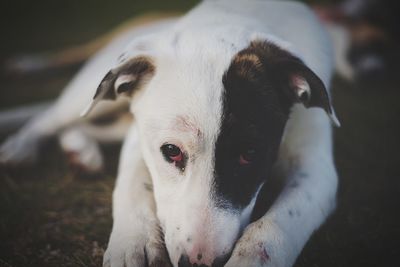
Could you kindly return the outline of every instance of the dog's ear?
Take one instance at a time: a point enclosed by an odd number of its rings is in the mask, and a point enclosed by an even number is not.
[[[148,79],[154,75],[155,71],[155,67],[150,58],[143,56],[139,56],[123,62],[123,64],[109,71],[101,81],[97,89],[92,101],[88,107],[82,112],[81,116],[86,116],[95,106],[100,100],[115,100],[119,96],[123,96],[132,97],[135,93]]]
[[[306,107],[318,107],[324,109],[334,125],[341,126],[335,114],[326,88],[322,80],[308,67],[298,58],[294,56],[290,53],[271,43],[263,41],[253,41],[249,48],[241,52],[239,55],[247,54],[246,58],[252,58],[247,55],[253,55],[252,60],[257,68],[252,68],[260,72],[265,71],[264,76],[275,81],[284,92],[285,100],[286,98],[291,106],[294,103],[301,103]],[[257,76],[255,73],[253,76]]]
[[[334,125],[339,127],[340,123],[336,116],[327,91],[325,86],[322,80],[309,68],[301,61],[297,59],[293,60],[284,60],[278,64],[277,68],[281,70],[285,73],[284,78],[288,84],[286,93],[288,97],[292,99],[293,102],[302,103],[306,107],[318,107],[324,109]]]

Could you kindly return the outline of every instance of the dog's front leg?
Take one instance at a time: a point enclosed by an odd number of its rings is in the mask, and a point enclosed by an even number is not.
[[[306,125],[312,130],[304,132],[305,127],[300,127],[293,131],[295,137],[288,147],[289,152],[281,162],[289,162],[286,184],[283,190],[272,206],[264,216],[247,227],[242,236],[237,242],[226,267],[243,266],[266,266],[283,267],[292,266],[310,236],[323,222],[335,206],[337,183],[337,176],[332,157],[330,130],[325,121],[315,116],[311,121],[300,115],[297,126]]]
[[[108,267],[124,267],[165,266],[170,266],[168,255],[164,246],[163,240],[157,219],[155,213],[155,204],[152,189],[151,178],[146,166],[142,158],[138,141],[138,133],[133,125],[127,136],[122,150],[117,181],[113,196],[113,216],[114,220],[113,227],[108,246],[104,256],[103,266]]]
[[[295,170],[289,178],[283,191],[271,208],[262,218],[249,225],[245,230],[242,236],[237,243],[230,259],[225,267],[245,266],[249,267],[256,266],[266,266],[283,267],[292,266],[300,252],[314,230],[316,230],[335,206],[335,197],[337,185],[337,178],[331,157],[325,157],[322,155],[314,154],[312,157],[303,155],[297,162]]]

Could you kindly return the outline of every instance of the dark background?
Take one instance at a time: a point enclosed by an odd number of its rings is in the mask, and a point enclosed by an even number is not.
[[[400,266],[400,222],[399,207],[400,201],[399,118],[400,112],[398,83],[385,82],[372,86],[360,86],[336,78],[333,83],[333,95],[337,114],[343,126],[335,131],[335,155],[340,183],[337,210],[313,236],[297,261],[296,266]],[[41,161],[37,165],[26,168],[10,169],[0,168],[0,266],[99,266],[111,228],[111,194],[115,176],[119,146],[103,146],[107,161],[106,173],[101,177],[95,178],[83,177],[69,168],[56,145],[52,144],[44,148]],[[0,4],[0,30],[1,34],[0,51],[0,63],[14,55],[52,51],[86,42],[111,29],[126,19],[151,10],[187,10],[198,1],[175,1],[149,0],[145,1],[53,0],[32,1],[22,0],[3,0]],[[78,69],[76,66],[52,73],[23,76],[13,76],[0,71],[0,110],[18,105],[55,98]]]

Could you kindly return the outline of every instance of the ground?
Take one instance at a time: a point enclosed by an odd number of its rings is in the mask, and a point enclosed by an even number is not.
[[[336,77],[333,84],[333,95],[337,114],[343,126],[334,130],[335,156],[340,182],[336,211],[309,241],[296,263],[296,267],[333,266],[398,266],[400,251],[400,216],[397,209],[400,202],[399,139],[400,92],[395,83],[363,86],[351,84]],[[50,142],[43,151],[41,161],[36,165],[26,168],[11,169],[0,168],[0,267],[51,266],[99,266],[101,261],[111,227],[111,195],[115,177],[119,145],[103,147],[106,157],[107,166],[104,175],[97,177],[85,177],[71,170],[54,142]],[[128,1],[121,1],[121,6],[115,7],[120,13],[107,16],[109,7],[105,1],[98,5],[99,11],[94,16],[90,9],[95,2],[89,1],[82,4],[55,6],[55,2],[48,1],[38,4],[26,1],[20,20],[12,19],[10,12],[1,22],[1,27],[7,28],[3,35],[0,59],[19,52],[33,52],[52,49],[88,40],[115,25],[120,20],[128,17]],[[1,73],[0,109],[55,97],[76,71],[75,67],[66,70],[38,75],[17,77]],[[165,4],[162,9],[185,9],[196,1],[187,1],[184,6],[178,1],[172,1],[167,8]],[[159,5],[162,1],[149,1],[146,7],[140,5],[130,14],[137,14]],[[45,18],[38,16],[44,6],[57,8]],[[63,20],[68,11],[76,16],[71,25]],[[8,9],[15,11],[22,6],[23,0]],[[14,32],[9,29],[10,21],[14,23]],[[64,9],[64,17],[60,17],[59,9]],[[86,14],[92,14],[89,19]],[[46,23],[53,20],[53,24]]]

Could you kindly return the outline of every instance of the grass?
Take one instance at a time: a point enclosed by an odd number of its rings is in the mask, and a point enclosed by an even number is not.
[[[114,175],[106,172],[103,177],[83,177],[72,171],[65,164],[65,160],[53,144],[45,150],[46,155],[39,164],[26,169],[2,169],[0,184],[0,211],[2,215],[0,222],[0,266],[100,266],[101,260],[111,227],[111,194],[114,182]],[[117,158],[118,147],[106,148],[106,153],[109,157],[109,161]],[[108,166],[108,170],[115,174],[115,159],[114,166]]]

